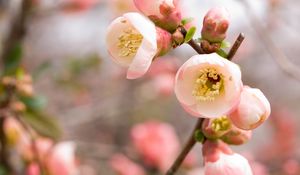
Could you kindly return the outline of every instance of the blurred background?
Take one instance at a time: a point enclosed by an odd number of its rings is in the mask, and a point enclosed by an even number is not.
[[[191,56],[197,54],[189,46],[183,45],[157,61],[159,65],[154,63],[147,75],[137,80],[126,80],[126,70],[113,63],[106,49],[105,42],[106,28],[113,19],[125,12],[136,10],[131,0],[33,0],[34,9],[26,23],[27,29],[23,45],[22,65],[33,77],[34,92],[39,95],[38,105],[45,105],[45,111],[58,120],[63,132],[61,140],[70,140],[75,142],[77,146],[76,152],[81,168],[85,169],[84,174],[95,174],[112,175],[116,173],[112,167],[112,157],[119,152],[145,168],[148,174],[161,174],[144,163],[132,144],[131,129],[136,124],[151,121],[156,121],[170,124],[174,129],[181,145],[185,143],[197,120],[188,115],[180,106],[173,92],[173,80],[178,67]],[[249,158],[258,171],[255,175],[300,175],[300,142],[299,138],[300,118],[300,76],[297,70],[300,65],[299,55],[300,27],[300,1],[296,0],[181,0],[180,4],[184,17],[194,17],[192,24],[198,28],[196,36],[200,36],[203,17],[210,8],[216,6],[225,6],[231,14],[231,23],[228,33],[227,41],[233,43],[240,32],[245,33],[246,38],[233,61],[240,65],[244,84],[261,89],[269,100],[272,106],[272,114],[268,121],[261,127],[255,130],[252,138],[248,143],[241,146],[232,146],[233,149]],[[20,0],[0,0],[0,47],[8,34],[10,27],[10,22],[20,7]],[[182,170],[182,174],[195,174],[203,166],[200,143],[193,150],[189,166]],[[278,50],[284,53],[289,60],[279,54]],[[276,48],[268,40],[263,37],[271,38]],[[246,1],[250,6],[245,6]]]

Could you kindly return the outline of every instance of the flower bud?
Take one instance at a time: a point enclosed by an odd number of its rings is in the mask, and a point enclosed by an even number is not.
[[[247,87],[249,86],[244,86],[243,90],[241,94],[241,99],[239,104],[237,107],[229,116],[234,125],[241,129],[247,130],[251,130],[256,128],[264,122],[269,116],[271,111],[269,102],[262,92],[258,89]]]
[[[217,42],[222,42],[226,37],[226,32],[229,26],[229,15],[228,11],[224,8],[217,7],[215,8],[210,9],[204,18],[203,22],[202,35],[202,39],[206,40],[212,43]]]
[[[220,141],[212,141],[208,140],[204,143],[203,148],[203,154],[205,162],[204,170],[204,174],[207,175],[253,175],[251,168],[247,160],[242,156],[236,153],[233,153],[231,149],[224,143]]]
[[[180,25],[181,19],[181,13],[179,9],[178,8],[178,0],[156,0],[152,1],[146,0],[134,0],[136,6],[143,14],[147,16],[158,26],[170,32],[174,32],[176,28]]]
[[[225,143],[235,145],[240,145],[245,143],[249,141],[247,140],[250,140],[252,135],[252,131],[250,130],[243,130],[238,128],[233,125],[231,129],[225,134],[220,138],[225,142]]]
[[[127,13],[122,16],[116,19],[112,22],[108,28],[108,32],[106,38],[106,43],[108,50],[112,57],[115,62],[123,66],[129,67],[127,73],[127,79],[133,79],[138,78],[145,74],[149,68],[154,58],[161,55],[165,54],[171,47],[172,43],[171,34],[155,26],[150,20],[143,16],[138,13]]]

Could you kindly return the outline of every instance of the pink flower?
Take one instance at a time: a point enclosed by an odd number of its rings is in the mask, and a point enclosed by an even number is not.
[[[30,163],[26,169],[26,175],[40,175],[40,171],[39,167],[37,163],[31,163],[31,165]]]
[[[215,8],[210,9],[204,18],[202,32],[202,39],[204,39],[208,41],[213,43],[216,42],[222,42],[226,37],[226,32],[228,28],[229,24],[229,15],[228,11],[224,8],[217,7]]]
[[[179,25],[181,21],[181,13],[178,7],[178,0],[156,0],[152,1],[146,0],[134,0],[134,2],[136,6],[142,13],[150,18],[156,25],[165,29],[171,32],[174,32],[175,30]]]
[[[128,158],[121,154],[115,154],[111,159],[110,164],[113,169],[114,170],[116,171],[118,175],[145,175],[145,173],[143,169],[138,165],[130,160]]]
[[[270,104],[267,99],[262,92],[258,89],[251,88],[245,85],[241,94],[241,99],[239,104],[236,109],[233,113],[229,114],[229,118],[230,118],[236,127],[246,130],[250,130],[254,129],[260,125],[269,117],[271,109],[270,108]]]
[[[100,2],[100,0],[63,0],[63,2],[65,6],[65,10],[79,11],[86,10],[90,8]]]
[[[233,153],[228,146],[224,143],[220,141],[210,141],[208,140],[204,143],[203,148],[203,154],[205,162],[204,173],[206,175],[252,175],[251,167],[246,159],[240,155],[236,153]]]
[[[191,57],[188,61],[183,64],[177,73],[175,81],[175,93],[179,101],[187,112],[196,117],[215,118],[225,115],[230,112],[235,108],[239,101],[242,88],[241,72],[238,66],[232,62],[229,61],[214,53],[213,54],[197,55]]]
[[[138,78],[146,73],[155,57],[167,52],[171,47],[171,34],[161,29],[156,27],[150,20],[143,16],[138,13],[127,13],[120,17],[116,18],[110,25],[108,28],[108,32],[106,38],[106,42],[108,50],[112,57],[115,62],[123,66],[129,67],[127,73],[127,79],[133,79]]]
[[[47,159],[47,167],[51,175],[73,175],[77,173],[77,167],[75,157],[75,144],[71,142],[61,142],[63,143],[58,143],[58,144],[54,146],[50,153],[48,158]]]
[[[220,138],[225,142],[225,143],[235,145],[239,145],[243,144],[247,142],[251,139],[252,133],[252,131],[250,130],[243,130],[238,128],[233,125],[232,125],[231,129],[225,134]]]
[[[162,172],[169,168],[176,157],[178,153],[179,149],[179,142],[175,132],[171,125],[165,123],[153,122],[147,122],[145,123],[139,124],[133,127],[131,131],[131,135],[133,140],[133,143],[138,152],[142,155],[144,159],[146,164],[159,168]]]

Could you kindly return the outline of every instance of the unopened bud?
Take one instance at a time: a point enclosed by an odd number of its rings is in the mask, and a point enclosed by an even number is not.
[[[217,42],[222,42],[226,37],[226,32],[229,26],[229,15],[228,11],[224,8],[217,7],[215,8],[210,9],[204,18],[202,32],[202,39],[206,40],[212,43]]]

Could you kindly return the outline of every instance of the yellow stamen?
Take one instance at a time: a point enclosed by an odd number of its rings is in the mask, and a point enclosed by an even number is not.
[[[221,131],[225,131],[230,129],[231,127],[231,123],[227,117],[226,116],[222,116],[222,117],[214,119],[212,122],[211,126],[214,131],[216,132]]]
[[[196,79],[194,91],[193,89],[192,94],[196,99],[200,101],[213,101],[221,92],[223,88],[223,75],[217,72],[217,70],[213,68],[206,68],[202,70],[201,70],[198,78]]]
[[[118,47],[120,50],[119,56],[126,57],[131,56],[135,56],[136,53],[141,44],[143,37],[136,29],[132,28],[124,30],[122,34],[120,35],[118,39],[119,39]]]

